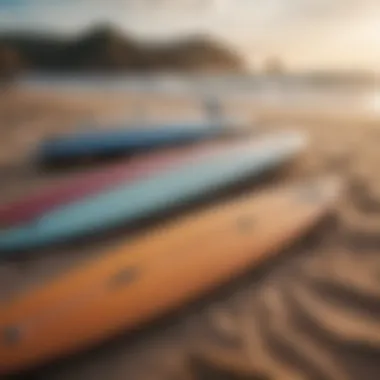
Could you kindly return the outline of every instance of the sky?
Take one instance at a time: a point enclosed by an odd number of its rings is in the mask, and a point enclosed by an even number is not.
[[[259,65],[268,57],[280,56],[290,70],[319,69],[363,69],[380,71],[380,0],[0,0],[0,29],[49,30],[65,33],[75,33],[97,22],[110,22],[122,29],[144,39],[164,39],[192,34],[209,34],[227,42],[241,54],[252,67]]]

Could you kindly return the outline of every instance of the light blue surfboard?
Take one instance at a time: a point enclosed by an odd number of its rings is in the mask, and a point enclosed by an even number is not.
[[[287,162],[295,157],[306,147],[307,139],[304,134],[291,132],[256,138],[250,138],[238,144],[233,144],[233,148],[221,150],[201,159],[193,159],[164,172],[158,172],[153,176],[134,183],[124,183],[111,190],[62,207],[43,215],[40,219],[22,226],[0,231],[0,252],[28,249],[38,246],[67,240],[85,235],[90,235],[102,230],[112,228],[122,224],[135,221],[175,207],[223,187],[252,176],[256,176]]]

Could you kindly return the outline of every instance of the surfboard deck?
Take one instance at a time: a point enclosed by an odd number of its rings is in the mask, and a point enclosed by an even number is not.
[[[158,171],[163,172],[174,166],[191,159],[198,159],[218,152],[224,149],[232,149],[241,142],[235,141],[205,142],[197,145],[171,149],[154,153],[147,154],[113,164],[103,168],[77,174],[67,177],[58,183],[51,186],[47,186],[33,193],[21,198],[0,206],[0,228],[14,226],[31,221],[41,216],[45,213],[67,204],[112,188],[123,182],[128,183],[145,177]]]
[[[259,139],[253,138],[242,141],[232,149],[204,157],[200,160],[195,159],[187,162],[182,165],[177,165],[175,169],[154,175],[132,184],[122,184],[110,190],[54,210],[45,214],[37,220],[16,227],[0,230],[0,256],[3,257],[12,252],[34,248],[44,245],[63,242],[114,228],[127,223],[131,223],[178,207],[188,202],[196,200],[210,193],[233,185],[249,178],[253,178],[275,169],[294,159],[307,147],[307,136],[302,133],[289,132],[263,136]]]
[[[182,305],[200,296],[270,257],[290,244],[313,226],[332,208],[339,191],[339,184],[335,178],[323,178],[318,180],[247,194],[237,199],[198,212],[143,235],[109,252],[105,256],[54,281],[0,306],[0,374],[12,373],[45,363],[57,358],[80,351],[120,333],[133,329]]]

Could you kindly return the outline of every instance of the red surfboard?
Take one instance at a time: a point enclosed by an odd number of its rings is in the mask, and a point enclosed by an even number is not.
[[[8,227],[20,224],[36,219],[44,213],[58,207],[66,204],[111,188],[122,182],[140,179],[160,170],[167,170],[190,159],[199,158],[205,155],[211,154],[219,150],[232,148],[242,143],[240,142],[233,143],[223,142],[204,143],[197,145],[183,148],[174,148],[169,151],[148,154],[115,164],[106,168],[99,169],[84,173],[80,173],[65,179],[60,183],[45,187],[34,193],[28,196],[0,206],[0,227]]]

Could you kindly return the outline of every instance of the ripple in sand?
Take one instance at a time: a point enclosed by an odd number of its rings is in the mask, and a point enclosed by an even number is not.
[[[297,305],[296,312],[302,312],[303,318],[313,322],[314,327],[318,326],[318,329],[325,332],[330,338],[343,343],[347,343],[364,342],[380,349],[380,321],[374,316],[370,318],[360,310],[353,308],[349,301],[344,304],[341,299],[337,302],[329,297],[327,292],[322,292],[316,283],[307,286],[303,281],[297,285],[293,284],[291,291],[289,291],[289,299],[293,300],[292,304]]]
[[[265,335],[265,340],[271,353],[277,357],[277,359],[283,361],[305,376],[306,379],[325,380],[343,380],[348,379],[347,375],[339,368],[324,347],[310,340],[308,334],[303,333],[294,322],[291,315],[292,314],[279,291],[270,290],[261,293],[260,301],[259,312],[264,313],[264,319],[265,323],[262,327]]]

